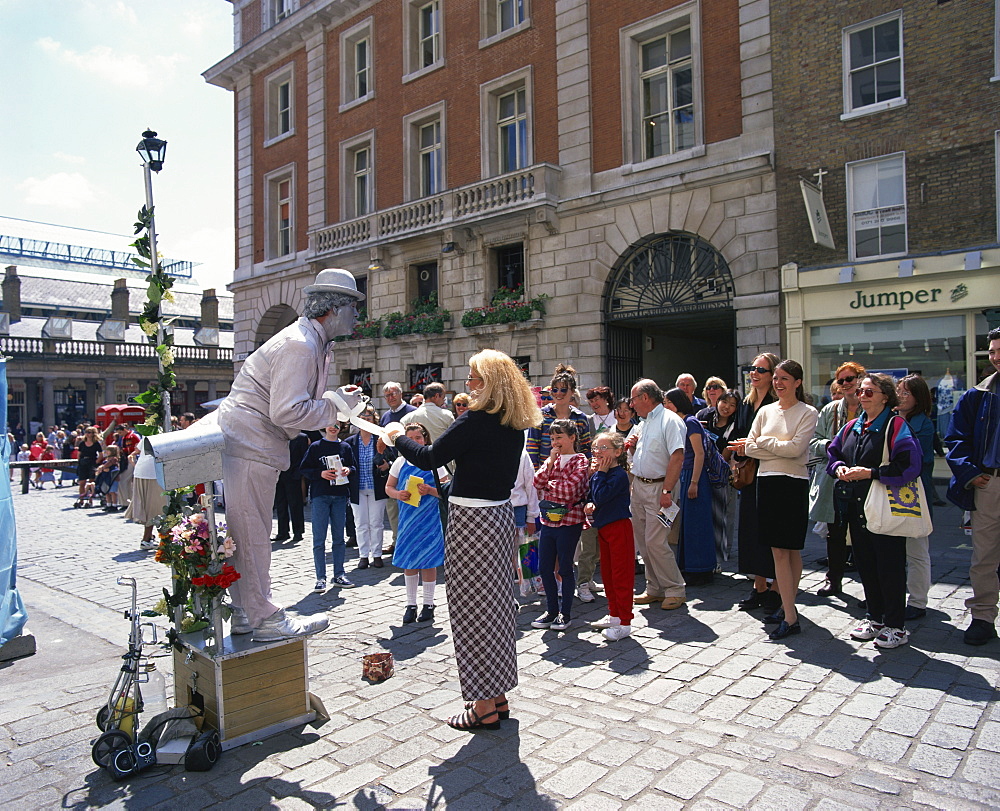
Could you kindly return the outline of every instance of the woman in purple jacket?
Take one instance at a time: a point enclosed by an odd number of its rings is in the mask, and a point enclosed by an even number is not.
[[[895,379],[888,375],[872,373],[863,379],[859,392],[860,403],[864,413],[845,425],[828,447],[828,474],[838,479],[834,496],[839,514],[846,516],[851,535],[856,565],[864,587],[867,604],[867,617],[850,635],[857,641],[871,641],[879,648],[894,648],[907,643],[908,635],[904,625],[906,593],[906,541],[905,537],[876,534],[868,530],[864,507],[873,479],[891,486],[906,484],[919,476],[922,462],[921,448],[903,418],[891,414],[897,403]],[[887,441],[889,449],[889,464],[882,466],[883,450]]]

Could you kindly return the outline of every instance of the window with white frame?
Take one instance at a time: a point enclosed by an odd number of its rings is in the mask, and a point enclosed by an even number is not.
[[[850,250],[852,259],[897,256],[907,252],[907,221],[905,167],[905,154],[899,153],[889,156],[847,164],[847,188]]]
[[[266,121],[265,126],[265,139],[266,143],[294,134],[294,65],[290,64],[282,68],[266,79],[265,96]]]
[[[481,86],[481,114],[483,138],[482,151],[483,173],[487,176],[511,172],[530,166],[533,160],[532,131],[532,106],[531,69],[527,68],[497,79]]]
[[[700,14],[696,1],[687,3],[620,30],[621,63],[623,92],[624,158],[626,164],[679,159],[692,156],[703,149],[701,87]]]
[[[445,128],[444,120],[445,112],[444,101],[405,116],[403,120],[404,132],[404,193],[407,201],[438,194],[445,188],[445,162],[444,158]]]
[[[499,38],[527,27],[528,15],[529,10],[528,6],[529,0],[480,0],[481,6],[482,27],[483,45],[493,38]]]
[[[341,144],[342,190],[342,219],[351,219],[366,216],[374,211],[375,203],[374,170],[375,162],[373,133],[369,132]]]
[[[499,172],[504,173],[523,168],[527,165],[527,121],[526,92],[523,86],[497,97],[497,127]]]
[[[442,0],[404,0],[404,80],[411,79],[428,71],[438,68],[444,64]]]
[[[374,83],[374,63],[372,47],[374,40],[372,18],[369,18],[341,34],[340,40],[341,66],[341,110],[373,98],[375,94]]]
[[[683,27],[641,44],[641,64],[643,159],[652,159],[694,146],[694,121],[693,70],[690,27]]]
[[[902,14],[896,12],[844,29],[843,37],[844,113],[847,117],[874,112],[905,104],[904,88]]]
[[[288,16],[295,10],[293,7],[293,0],[269,0],[270,21],[270,25],[275,25]]]
[[[266,236],[265,255],[268,260],[280,259],[295,253],[294,208],[294,174],[291,168],[287,167],[265,176],[266,214]]]

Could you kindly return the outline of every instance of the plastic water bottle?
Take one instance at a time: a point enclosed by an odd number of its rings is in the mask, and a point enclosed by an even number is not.
[[[156,669],[155,663],[150,661],[145,664],[145,671],[148,681],[140,686],[143,704],[142,712],[147,715],[146,722],[158,714],[165,712],[168,708],[164,675]]]

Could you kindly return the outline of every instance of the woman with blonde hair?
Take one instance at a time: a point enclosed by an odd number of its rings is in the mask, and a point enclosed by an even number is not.
[[[518,474],[525,429],[540,426],[542,416],[525,377],[509,355],[488,348],[470,357],[467,383],[472,404],[432,445],[421,445],[403,435],[396,427],[386,434],[404,458],[424,471],[454,462],[445,543],[449,610],[457,665],[466,711],[449,719],[449,725],[457,729],[497,728],[510,713],[506,692],[517,685],[515,621],[516,607],[513,597],[511,562],[516,533],[510,494]]]
[[[453,398],[452,402],[455,418],[459,417],[468,410],[471,401],[469,395],[466,393],[462,392],[457,394]]]

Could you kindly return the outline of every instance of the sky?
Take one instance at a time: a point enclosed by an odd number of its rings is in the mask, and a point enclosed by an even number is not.
[[[201,263],[193,272],[201,288],[216,287],[221,293],[232,279],[234,263],[233,98],[230,92],[205,82],[200,74],[233,51],[232,4],[221,0],[0,0],[0,97],[3,125],[0,129],[0,216],[123,235],[121,249],[128,252],[137,211],[145,201],[142,161],[134,149],[148,127],[168,142],[164,169],[152,178],[159,249],[164,257]]]

